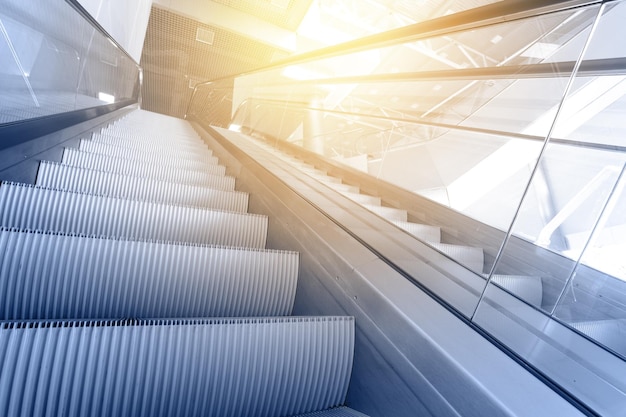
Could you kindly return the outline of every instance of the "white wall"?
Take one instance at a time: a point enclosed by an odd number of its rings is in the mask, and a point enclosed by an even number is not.
[[[140,60],[145,36],[153,0],[78,0],[81,4],[109,33],[139,63]]]

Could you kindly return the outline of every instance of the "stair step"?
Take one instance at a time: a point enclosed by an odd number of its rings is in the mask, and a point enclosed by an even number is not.
[[[299,260],[296,252],[261,250],[112,239],[0,229],[0,320],[147,318],[279,316],[290,315],[294,301]]]
[[[176,166],[182,169],[201,170],[207,165],[218,165],[218,158],[213,156],[205,156],[201,160],[197,159],[185,158],[181,156],[175,156],[166,152],[148,151],[105,144],[92,141],[87,141],[81,140],[79,144],[78,150],[90,154],[95,154],[104,155],[117,158],[128,159],[153,163],[161,165],[169,165]]]
[[[0,327],[0,407],[10,416],[24,415],[147,416],[164,415],[243,416],[269,417],[283,415],[296,415],[343,405],[349,381],[354,343],[354,320],[348,317],[291,317],[277,318],[159,320],[28,322],[5,322]]]
[[[238,212],[247,212],[249,198],[247,193],[235,191],[226,191],[233,188],[230,177],[213,176],[210,188],[151,179],[93,170],[55,163],[41,162],[39,169],[36,185],[47,188],[113,197],[199,207]]]
[[[326,183],[342,184],[342,180],[340,178],[329,176],[325,174],[313,173],[308,173],[307,171],[307,174],[320,181]]]
[[[344,192],[357,193],[361,192],[360,191],[358,187],[346,184],[341,184],[330,182],[324,182],[327,186],[341,193]]]
[[[484,265],[484,252],[482,248],[458,245],[438,243],[430,243],[431,246],[446,254],[457,262],[465,266],[475,272],[482,273]]]
[[[543,287],[541,277],[536,276],[516,275],[502,275],[498,274],[492,276],[492,281],[502,287],[508,290],[530,304],[541,308],[543,295]]]
[[[161,166],[145,162],[138,162],[121,158],[117,158],[94,154],[81,153],[80,151],[65,149],[62,164],[67,165],[95,170],[110,172],[126,175],[136,176],[184,183],[192,185],[200,185],[209,184],[216,181],[213,177],[218,176],[225,177],[225,167],[220,165],[207,165],[203,171],[182,169],[170,166]],[[229,177],[228,183],[233,184],[230,190],[234,190],[235,178]]]
[[[177,147],[175,143],[152,143],[144,141],[130,141],[126,139],[94,133],[88,141],[95,143],[133,149],[148,151],[153,150],[156,152],[170,152],[173,156],[178,155],[189,158],[191,156],[195,155],[199,158],[213,155],[212,151],[207,148],[198,148],[188,149]]]
[[[154,135],[148,135],[142,132],[141,134],[133,133],[126,133],[110,130],[103,130],[99,133],[92,133],[92,139],[97,140],[121,139],[129,144],[145,144],[166,147],[170,146],[188,152],[193,152],[204,153],[208,151],[208,147],[203,142],[189,141],[181,141],[174,137],[169,136],[164,138],[160,138]]]
[[[176,159],[166,155],[158,154],[151,154],[143,152],[133,152],[127,156],[109,155],[84,151],[71,148],[65,148],[63,152],[62,163],[93,169],[99,169],[106,164],[123,164],[136,163],[149,164],[156,167],[170,167],[181,170],[186,170],[203,172],[215,175],[225,175],[225,167],[218,165],[218,161],[216,157],[211,157],[211,163],[206,164],[200,162],[183,159]]]
[[[266,216],[242,213],[238,213],[117,198],[70,192],[13,183],[1,183],[0,188],[0,226],[11,228],[51,231],[76,234],[156,240],[257,248],[265,247],[268,220]]]
[[[611,349],[622,354],[626,354],[626,319],[620,318],[610,319],[584,321],[576,322],[572,323],[568,323],[569,325]]]
[[[175,139],[179,141],[183,140],[202,142],[201,138],[189,123],[176,123],[163,122],[163,120],[136,119],[128,118],[122,118],[109,125],[105,130],[112,130],[118,133],[126,133],[134,135],[139,134],[156,138],[162,138],[168,140]],[[178,118],[178,122],[182,120]]]
[[[365,204],[374,206],[380,206],[382,203],[381,198],[364,194],[347,192],[341,193],[348,198],[360,204]]]
[[[382,217],[388,220],[393,221],[397,221],[406,222],[408,216],[406,210],[396,209],[396,208],[380,206],[368,204],[362,204],[362,206]]]
[[[441,232],[440,227],[436,226],[426,225],[417,223],[402,221],[393,221],[393,223],[402,229],[408,232],[414,236],[424,241],[432,243],[441,243]]]

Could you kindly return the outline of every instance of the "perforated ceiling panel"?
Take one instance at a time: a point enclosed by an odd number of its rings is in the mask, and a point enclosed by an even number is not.
[[[251,39],[216,27],[207,25],[158,7],[153,7],[148,26],[141,61],[144,72],[144,82],[142,92],[144,109],[183,118],[194,87],[197,82],[214,79],[245,71],[270,63],[277,49]],[[198,41],[198,33],[203,34]],[[209,37],[212,42],[206,42]],[[230,116],[229,106],[227,110]]]

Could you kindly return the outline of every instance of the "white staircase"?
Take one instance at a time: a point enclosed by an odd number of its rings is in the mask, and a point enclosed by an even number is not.
[[[36,185],[5,183],[0,184],[0,415],[13,416],[178,416],[364,416],[344,406],[351,371],[354,340],[354,320],[350,317],[291,317],[298,273],[298,253],[265,249],[267,217],[247,213],[248,195],[234,191],[235,179],[225,175],[225,169],[185,121],[137,110],[89,139],[80,141],[79,149],[65,149],[62,163],[41,162]]]

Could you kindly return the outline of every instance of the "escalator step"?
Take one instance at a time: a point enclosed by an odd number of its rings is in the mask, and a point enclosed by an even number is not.
[[[84,416],[191,416],[274,416],[295,415],[335,407],[344,403],[350,374],[354,341],[354,323],[352,317],[290,317],[292,318],[156,320],[37,322],[4,322],[0,326],[0,413],[7,416],[27,415],[36,417],[46,415]]]
[[[173,156],[189,157],[195,154],[198,158],[202,158],[212,156],[212,151],[206,147],[194,147],[190,149],[183,147],[176,146],[176,142],[158,143],[146,141],[133,141],[123,138],[116,137],[111,135],[105,135],[97,133],[94,133],[88,141],[95,143],[113,146],[119,146],[124,148],[148,151],[152,150],[156,152],[171,152]]]
[[[249,194],[241,192],[223,190],[231,187],[226,180],[232,177],[223,177],[215,176],[215,188],[204,187],[118,174],[81,168],[50,162],[41,162],[39,169],[36,185],[47,188],[113,197],[199,207],[238,212],[247,212]]]
[[[213,181],[212,176],[225,176],[225,167],[220,165],[206,165],[203,170],[182,169],[174,166],[163,166],[151,163],[131,160],[78,151],[78,150],[66,148],[63,153],[62,163],[68,165],[90,169],[111,172],[126,175],[138,176],[197,185],[208,185]],[[234,178],[231,178],[229,182],[233,184],[230,190],[234,190]]]
[[[107,197],[62,191],[14,183],[1,183],[0,188],[0,227],[50,231],[66,233],[114,237],[132,239],[155,240],[256,248],[265,248],[268,220],[266,216],[205,209]]]
[[[139,149],[126,148],[113,145],[109,145],[92,141],[81,141],[78,150],[85,153],[103,155],[116,158],[130,159],[138,161],[147,162],[162,165],[174,166],[180,169],[196,170],[201,171],[208,165],[218,165],[218,158],[214,156],[205,156],[202,160],[179,157],[163,152],[150,152]]]
[[[295,295],[299,258],[296,252],[260,250],[108,239],[79,236],[0,229],[0,320],[134,318],[281,316],[291,314]]]

